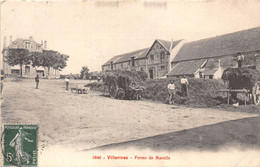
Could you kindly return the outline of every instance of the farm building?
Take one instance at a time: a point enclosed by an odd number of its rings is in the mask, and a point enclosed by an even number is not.
[[[213,79],[218,79],[221,77],[223,70],[229,67],[236,67],[237,63],[234,59],[237,55],[238,52],[242,53],[245,58],[243,65],[250,68],[260,68],[260,59],[258,55],[260,55],[260,27],[250,29],[241,31],[223,35],[199,40],[191,42],[185,42],[185,40],[169,41],[160,40],[158,39],[154,41],[151,47],[146,48],[120,55],[115,56],[102,65],[102,71],[114,69],[131,70],[139,70],[147,72],[149,78],[170,77],[177,77],[182,75],[186,75],[190,77]]]
[[[191,42],[185,43],[181,49],[172,62],[172,70],[166,75],[169,77],[183,75],[183,74],[198,78],[202,78],[217,79],[221,78],[222,73],[226,68],[231,67],[236,67],[238,63],[234,59],[238,54],[238,52],[243,53],[245,59],[242,65],[251,68],[255,68],[259,67],[260,43],[260,27],[256,27],[258,28],[254,28],[233,33],[223,35]]]
[[[102,66],[102,71],[111,70],[121,69],[122,70],[138,70],[147,72],[149,78],[156,78],[165,76],[170,70],[171,68],[171,63],[173,59],[176,55],[184,43],[184,40],[172,41],[168,41],[156,39],[153,43],[151,47],[146,48],[131,52],[119,55],[113,57],[104,64]]]
[[[7,48],[19,48],[28,49],[29,52],[42,52],[42,51],[47,49],[47,41],[41,41],[41,43],[38,43],[34,41],[32,37],[30,37],[27,39],[23,39],[19,38],[14,41],[12,41],[12,36],[10,36],[10,43],[8,47],[6,44],[6,37],[4,40],[3,58],[3,67],[4,71],[7,76],[16,76],[20,75],[20,69],[19,65],[14,66],[10,66],[5,59],[5,57],[7,54]],[[39,67],[33,67],[30,65],[22,65],[22,76],[25,77],[29,78],[33,78],[37,75],[39,75],[39,77],[45,77],[47,73],[49,78],[59,78],[60,76],[59,70],[57,70],[52,68],[51,67],[48,75],[48,69],[47,68]]]

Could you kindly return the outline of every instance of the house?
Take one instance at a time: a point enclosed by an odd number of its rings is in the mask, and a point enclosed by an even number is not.
[[[19,38],[14,41],[12,41],[12,36],[10,36],[10,42],[9,46],[6,46],[6,36],[4,39],[4,48],[2,54],[3,52],[3,67],[4,71],[7,76],[16,76],[20,75],[20,69],[19,65],[14,66],[10,66],[5,59],[6,54],[7,56],[8,48],[19,48],[28,49],[29,52],[42,52],[42,51],[47,49],[47,41],[41,41],[41,43],[39,43],[35,42],[31,36],[27,39],[23,39]],[[60,76],[59,70],[58,70],[51,68],[50,67],[49,75],[48,73],[48,69],[47,68],[39,67],[33,67],[30,65],[23,65],[22,68],[22,76],[25,77],[29,78],[33,78],[37,75],[39,75],[39,77],[43,77],[47,76],[46,74],[47,74],[49,78],[59,78]]]
[[[105,63],[102,66],[102,70],[103,72],[107,70],[118,70],[116,69],[125,70],[134,70],[145,71],[151,79],[165,76],[171,69],[171,63],[173,59],[181,48],[184,43],[184,40],[171,41],[167,41],[158,39],[156,39],[151,46],[146,48],[119,55],[113,57]]]
[[[223,35],[209,38],[203,39],[196,41],[185,43],[175,57],[171,63],[173,67],[171,71],[167,75],[167,77],[170,77],[183,75],[187,75],[198,78],[213,78],[217,79],[221,78],[223,70],[229,67],[237,67],[237,62],[233,59],[238,55],[237,53],[239,52],[243,54],[245,58],[243,66],[254,68],[260,67],[256,64],[259,63],[258,57],[256,55],[260,55],[260,27],[250,29],[241,31]]]

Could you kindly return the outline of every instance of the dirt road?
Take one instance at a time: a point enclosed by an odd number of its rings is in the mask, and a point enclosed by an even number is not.
[[[214,128],[207,128],[195,131],[198,138],[207,136],[206,134],[213,134],[221,128],[225,138],[225,128],[228,135],[232,135],[232,130],[228,128],[237,128],[238,124],[231,127],[219,123],[234,120],[259,116],[259,114],[252,114],[244,112],[229,112],[218,109],[202,108],[191,108],[162,104],[146,101],[131,101],[117,100],[102,96],[102,93],[91,91],[87,94],[76,94],[65,90],[65,86],[62,80],[40,80],[39,89],[35,89],[35,84],[33,80],[24,80],[20,82],[13,82],[9,79],[7,79],[4,86],[4,97],[2,101],[2,123],[22,123],[39,124],[40,130],[40,154],[48,147],[59,145],[72,148],[77,151],[86,150],[97,147],[114,143],[127,142],[131,140],[137,140],[157,135],[177,132],[207,125],[213,126],[219,124]],[[259,128],[259,121],[245,124],[241,123],[241,127],[245,130]],[[253,145],[259,145],[259,135],[252,131],[246,133],[251,136]],[[189,147],[184,147],[185,143],[193,143],[193,139],[188,137],[186,140],[178,140],[178,145],[182,146],[187,149]],[[163,143],[161,149],[169,149],[175,144],[171,144],[174,140],[168,140],[164,138],[168,146]],[[149,148],[153,149],[155,140],[145,140],[146,145],[142,148]],[[71,81],[73,85],[77,84],[83,86],[87,81]],[[219,146],[224,146],[232,141],[232,137]],[[219,144],[219,140],[210,137],[208,140],[213,140],[213,143]],[[201,144],[195,143],[193,147],[199,149]],[[174,137],[178,137],[178,133],[175,133]],[[194,141],[201,142],[197,138]],[[233,135],[239,135],[239,133],[234,133]],[[240,141],[235,144],[241,144]],[[220,140],[222,136],[218,136]],[[258,122],[258,124],[253,123]]]

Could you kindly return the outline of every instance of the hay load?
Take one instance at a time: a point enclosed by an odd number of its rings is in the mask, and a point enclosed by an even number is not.
[[[256,83],[260,81],[260,72],[257,70],[252,69],[248,68],[227,68],[223,73],[222,78],[225,82],[228,81],[228,88],[233,89],[240,89],[244,88],[249,90],[253,89],[252,88],[255,84]]]
[[[140,98],[143,89],[144,90],[145,89],[144,84],[145,79],[147,78],[147,74],[145,72],[141,71],[125,71],[118,70],[114,71],[111,71],[107,72],[103,75],[103,79],[104,83],[108,86],[108,90],[111,97],[122,99],[136,99]]]
[[[223,72],[222,79],[226,82],[228,82],[228,88],[231,89],[232,89],[231,95],[232,99],[237,99],[237,93],[238,91],[233,89],[246,89],[252,96],[252,98],[250,98],[250,100],[252,99],[254,103],[255,105],[259,105],[260,103],[260,73],[258,70],[246,68],[228,68]]]

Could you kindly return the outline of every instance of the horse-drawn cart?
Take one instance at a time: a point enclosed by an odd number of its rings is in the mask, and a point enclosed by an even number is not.
[[[227,92],[228,98],[228,104],[229,102],[229,95],[230,93],[231,97],[236,98],[238,92],[239,93],[243,93],[247,96],[248,96],[250,102],[252,102],[256,105],[260,105],[260,75],[259,71],[253,69],[245,68],[228,68],[223,72],[222,79],[226,82],[228,82],[228,89],[224,90],[220,90],[219,92]],[[245,105],[246,103],[246,98],[245,100]]]
[[[143,86],[142,85],[142,80],[144,80],[137,75],[138,74],[133,75],[133,72],[127,71],[113,71],[115,72],[110,72],[105,74],[103,78],[104,81],[106,86],[105,85],[105,89],[108,88],[108,92],[111,98],[112,97],[118,99],[125,99],[140,100],[142,95],[142,91],[146,88]]]

